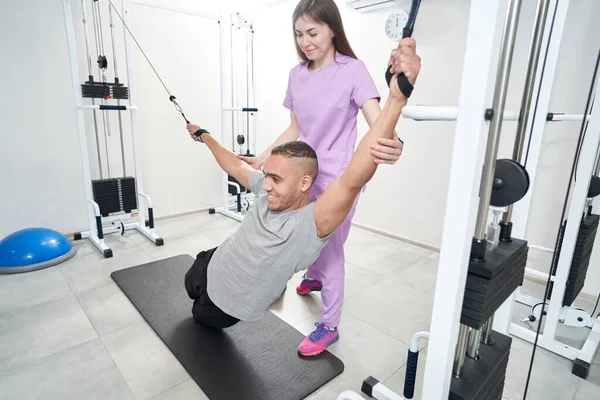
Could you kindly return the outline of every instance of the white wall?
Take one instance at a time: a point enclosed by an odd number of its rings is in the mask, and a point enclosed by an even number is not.
[[[0,66],[0,74],[3,78],[0,108],[0,133],[2,141],[0,148],[0,185],[2,193],[0,197],[0,237],[18,229],[33,226],[47,226],[63,231],[73,231],[85,226],[85,205],[83,192],[78,145],[76,137],[74,112],[67,59],[67,51],[61,3],[36,0],[26,0],[17,2],[4,2],[0,16],[0,51],[4,59]]]
[[[61,2],[26,0],[3,6],[0,15],[0,47],[5,61],[0,66],[0,74],[4,76],[0,120],[3,144],[0,148],[0,182],[3,194],[0,198],[0,237],[29,226],[45,226],[67,233],[86,229],[86,214],[81,165],[63,15]],[[168,96],[137,48],[133,47],[134,70],[139,110],[140,138],[144,190],[153,198],[156,216],[185,212],[215,205],[219,202],[220,176],[218,166],[186,133],[184,121],[168,100]],[[188,118],[205,126],[215,134],[220,134],[219,99],[218,27],[214,20],[132,4],[132,30],[168,87],[177,97]],[[108,137],[112,176],[121,174],[121,158],[116,114],[110,113],[112,136]],[[77,40],[81,81],[88,78],[79,1],[72,1]],[[91,112],[86,117],[89,156],[93,178],[99,177]],[[104,9],[103,21],[106,51],[112,71],[108,17]],[[126,152],[131,150],[128,117],[124,114]],[[124,59],[119,57],[120,81],[127,82]],[[132,170],[132,157],[127,157],[128,175]],[[116,46],[123,48],[122,32]],[[91,7],[87,7],[91,22]]]

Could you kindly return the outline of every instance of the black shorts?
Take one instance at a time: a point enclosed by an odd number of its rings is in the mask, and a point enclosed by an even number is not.
[[[215,305],[209,297],[207,291],[207,271],[210,260],[215,252],[216,248],[201,252],[197,256],[195,262],[185,275],[185,287],[189,297],[194,300],[192,312],[195,322],[201,324],[218,329],[229,327],[239,322],[239,319],[227,314]]]

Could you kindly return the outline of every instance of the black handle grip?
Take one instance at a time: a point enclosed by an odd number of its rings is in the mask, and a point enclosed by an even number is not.
[[[404,73],[398,74],[398,85],[402,93],[408,98],[411,96],[414,87],[408,80]],[[388,66],[385,77],[389,88],[393,75],[391,72],[391,66]],[[412,36],[412,29],[405,27],[403,30],[403,38],[410,37]]]
[[[191,123],[184,114],[182,111],[181,114],[183,118],[187,124],[191,124]]]
[[[405,399],[412,399],[414,395],[414,392],[416,380],[417,368],[419,352],[412,352],[409,348],[408,353],[405,377],[404,392],[403,394]]]

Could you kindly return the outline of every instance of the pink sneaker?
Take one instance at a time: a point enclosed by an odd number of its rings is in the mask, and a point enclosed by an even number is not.
[[[301,283],[296,289],[297,293],[298,294],[303,296],[308,294],[312,291],[321,291],[322,287],[322,282],[318,280],[314,279],[310,279],[306,278],[306,274],[305,274]]]
[[[322,353],[331,344],[336,342],[339,338],[339,334],[337,328],[330,330],[328,326],[322,323],[315,323],[316,329],[306,337],[298,347],[298,353],[303,356],[313,356]]]

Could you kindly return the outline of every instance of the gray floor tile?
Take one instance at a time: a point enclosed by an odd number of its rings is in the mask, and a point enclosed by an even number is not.
[[[352,244],[347,244],[345,247],[346,261],[377,273],[384,276],[404,269],[434,254],[434,252],[386,237],[381,236],[379,240],[372,243]]]
[[[556,355],[542,348],[537,348],[527,396],[527,400],[557,400],[572,399],[575,394],[580,378],[571,374],[572,362]],[[513,338],[508,367],[505,387],[503,395],[510,400],[519,400],[523,397],[532,351],[532,345],[520,339]]]
[[[340,338],[338,342],[332,345],[328,349],[345,363],[344,372],[318,391],[319,395],[325,399],[335,399],[340,392],[350,389],[359,392],[363,380],[370,375],[375,376],[382,380],[387,378],[405,364],[406,358],[407,346],[389,335],[382,332],[348,313],[344,313],[340,326]],[[308,320],[294,326],[301,332],[306,335],[314,330],[313,321]]]
[[[138,248],[134,247],[125,249],[121,251],[115,252],[113,257],[106,259],[98,253],[93,253],[87,256],[81,257],[77,256],[59,266],[59,267],[65,278],[75,293],[81,292],[106,285],[113,282],[110,274],[114,271],[127,268],[145,263],[150,262],[151,258]]]
[[[390,280],[386,279],[370,287],[364,291],[346,300],[344,308],[345,312],[359,318],[376,328],[392,336],[408,345],[416,332],[429,330],[433,300],[432,296],[417,290]]]
[[[380,274],[368,269],[355,265],[350,262],[346,262],[345,271],[345,287],[344,296],[346,299],[354,295],[362,292],[368,288],[381,281],[384,277]]]
[[[597,400],[600,396],[600,366],[596,365],[592,365],[590,369],[590,374],[586,380],[580,379],[580,380],[574,400]]]
[[[0,372],[5,371],[29,363],[87,341],[97,337],[96,333],[74,295],[72,294],[60,299],[7,313],[1,316],[0,333]]]
[[[100,400],[111,399],[136,400],[102,343],[99,339],[94,339],[32,363],[12,370],[0,375],[0,399],[6,400],[41,399],[96,399]]]
[[[110,334],[101,338],[115,363],[138,400],[144,400],[149,399],[191,378],[175,357],[154,332],[146,323],[139,323]]]
[[[582,380],[579,385],[574,400],[597,400],[600,395],[600,386],[595,385],[584,380]]]
[[[26,273],[3,275],[0,280],[0,315],[4,313],[39,304],[66,296],[71,293],[71,289],[58,268],[54,267]]]
[[[88,256],[96,253],[99,254],[99,250],[87,239],[80,240],[74,241],[71,242],[73,246],[77,251],[76,256],[80,258]]]
[[[188,379],[182,383],[160,394],[151,400],[208,400],[208,398],[202,391],[198,385],[192,379]]]
[[[315,322],[319,322],[319,317],[322,312],[322,305],[319,291],[305,296],[299,296],[296,292],[296,287],[300,284],[304,271],[295,274],[288,283],[286,292],[280,299],[273,303],[270,309],[272,312],[291,325],[298,323],[312,316]],[[345,299],[363,291],[384,279],[382,276],[374,272],[347,262],[345,274],[345,290],[344,295]]]
[[[439,260],[435,256],[431,256],[417,262],[405,269],[391,273],[388,277],[390,279],[415,289],[429,294],[434,295],[436,283]]]
[[[294,275],[294,277],[288,281],[287,289],[283,295],[270,306],[270,311],[289,324],[294,325],[311,317],[317,323],[322,309],[322,305],[319,292],[315,292],[305,296],[301,296],[296,293],[296,286],[301,282],[303,272]]]
[[[143,317],[131,303],[118,286],[114,282],[109,284],[77,294],[77,297],[99,336],[104,336],[133,324],[138,323],[143,321]]]

